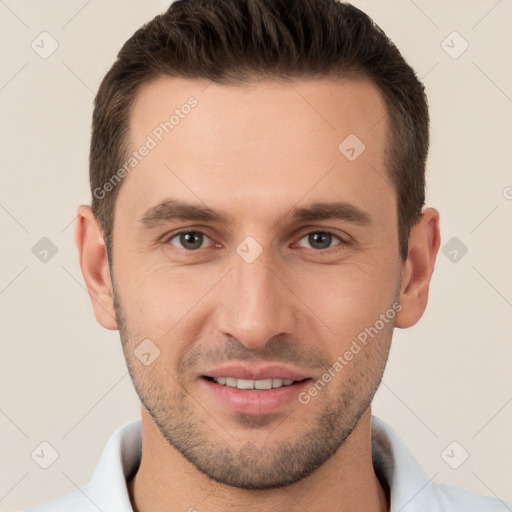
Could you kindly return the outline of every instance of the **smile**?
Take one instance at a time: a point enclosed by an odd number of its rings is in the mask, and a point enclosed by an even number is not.
[[[217,377],[211,379],[218,384],[240,389],[241,390],[266,390],[278,388],[285,386],[289,386],[298,381],[296,381],[289,379],[265,379],[259,380],[243,379],[239,379],[232,377]]]

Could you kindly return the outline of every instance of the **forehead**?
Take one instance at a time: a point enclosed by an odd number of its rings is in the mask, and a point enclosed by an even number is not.
[[[161,77],[140,87],[131,112],[130,125],[130,139],[132,143],[157,129],[160,124],[170,120],[174,112],[178,117],[171,121],[173,138],[195,135],[205,142],[227,142],[231,145],[239,140],[247,144],[247,130],[241,129],[250,126],[255,137],[267,132],[276,142],[293,141],[295,135],[299,138],[307,135],[312,145],[321,141],[321,147],[325,150],[331,147],[325,137],[330,133],[334,142],[350,129],[362,139],[371,144],[381,135],[386,125],[386,108],[380,91],[367,79],[317,79],[286,81],[262,80],[240,85],[223,85],[204,80],[192,80],[181,78]],[[201,125],[216,129],[209,132],[196,132]],[[186,106],[192,97],[198,105],[190,109]],[[180,122],[188,116],[193,120],[186,123]],[[374,130],[378,123],[381,129]]]
[[[138,93],[131,112],[129,138],[130,152],[138,152],[144,146],[151,147],[124,180],[118,201],[127,201],[136,209],[155,205],[169,197],[206,203],[211,207],[225,210],[231,205],[237,214],[251,208],[253,218],[271,212],[273,205],[280,204],[286,209],[304,199],[321,200],[350,199],[366,209],[386,208],[385,199],[394,204],[394,192],[388,180],[385,166],[387,123],[386,107],[380,92],[367,80],[317,79],[288,82],[268,80],[241,85],[224,85],[207,81],[164,77],[143,85]]]

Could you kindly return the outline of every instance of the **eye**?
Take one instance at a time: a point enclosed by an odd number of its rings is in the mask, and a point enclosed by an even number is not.
[[[301,246],[301,241],[305,240],[309,243],[312,248],[316,249],[323,250],[331,248],[332,239],[336,239],[342,244],[346,242],[339,237],[330,232],[326,231],[314,231],[307,234],[301,238],[299,242],[299,246]]]
[[[203,243],[207,240],[212,240],[203,233],[199,231],[183,231],[178,233],[177,233],[170,237],[167,242],[179,248],[192,251],[197,250],[203,248]],[[177,242],[173,242],[176,238]]]

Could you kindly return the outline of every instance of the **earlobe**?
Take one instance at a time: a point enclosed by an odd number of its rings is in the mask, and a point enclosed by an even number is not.
[[[408,328],[417,323],[426,309],[430,282],[440,244],[439,213],[434,208],[425,208],[419,221],[410,231],[408,257],[403,266],[401,291],[399,301],[403,308],[396,317],[395,327]]]
[[[97,321],[107,329],[114,330],[118,329],[114,306],[113,291],[108,262],[107,251],[102,231],[97,220],[89,206],[83,205],[78,209],[75,233],[75,241],[79,254],[80,265],[89,294]]]

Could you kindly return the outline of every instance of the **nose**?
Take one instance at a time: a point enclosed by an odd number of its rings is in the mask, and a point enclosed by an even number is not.
[[[223,282],[222,307],[218,308],[217,326],[222,334],[236,338],[248,348],[255,349],[260,349],[272,338],[279,335],[291,333],[294,327],[295,321],[293,313],[293,294],[289,289],[290,285],[275,265],[264,256],[265,250],[262,255],[250,264],[245,261],[236,254],[234,256],[234,267]]]

